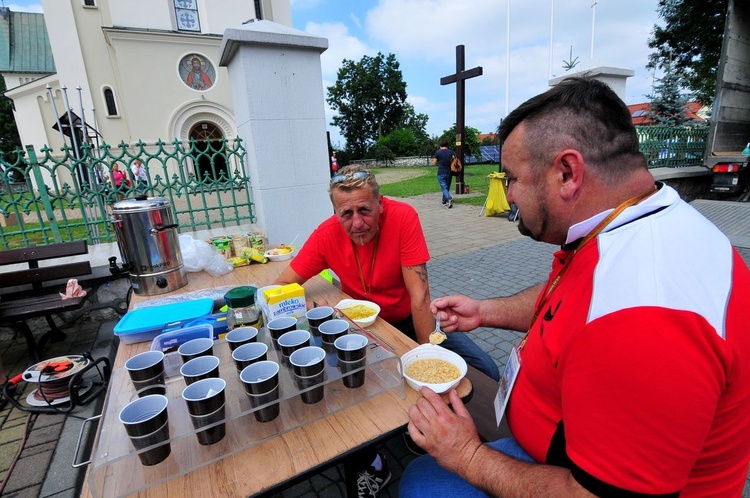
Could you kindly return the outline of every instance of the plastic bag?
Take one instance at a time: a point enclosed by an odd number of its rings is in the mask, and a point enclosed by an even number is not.
[[[214,277],[217,277],[228,273],[232,271],[233,265],[225,259],[219,251],[205,241],[194,239],[190,234],[181,234],[179,238],[180,249],[182,254],[184,267],[187,272],[196,272],[204,270]]]

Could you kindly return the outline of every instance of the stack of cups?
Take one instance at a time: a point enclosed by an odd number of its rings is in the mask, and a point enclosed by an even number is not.
[[[164,460],[171,453],[170,436],[168,422],[168,398],[163,395],[147,395],[131,402],[120,411],[119,420],[123,424],[133,446],[137,450],[149,449],[138,454],[141,463],[146,466],[156,465]]]
[[[239,327],[228,332],[225,337],[231,351],[235,351],[238,347],[251,342],[257,342],[258,330],[253,327]]]
[[[280,336],[287,332],[295,330],[297,326],[297,319],[293,317],[280,317],[269,321],[266,326],[272,339],[274,346],[278,347],[278,340]]]
[[[253,363],[266,360],[267,356],[268,347],[265,343],[259,342],[251,342],[238,347],[232,351],[232,358],[234,361],[238,374],[242,372],[242,370]]]
[[[219,378],[219,365],[220,361],[218,357],[214,356],[200,356],[190,360],[182,365],[180,372],[184,379],[187,386],[199,380],[207,378]]]
[[[333,345],[336,340],[337,339],[347,334],[349,330],[349,322],[341,319],[333,319],[321,324],[319,328],[322,340],[322,346],[328,351],[333,351],[334,347]]]
[[[194,428],[199,430],[196,434],[200,445],[210,445],[223,439],[226,433],[225,412],[225,392],[226,382],[220,378],[207,378],[195,382],[187,386],[182,392],[182,396],[185,401]]]
[[[285,365],[289,365],[289,356],[295,351],[299,349],[310,345],[311,337],[310,332],[303,330],[292,330],[294,331],[287,332],[278,338],[278,345],[282,353],[282,361]]]
[[[322,306],[313,308],[306,313],[306,317],[311,331],[314,335],[318,335],[318,331],[321,324],[332,319],[334,312],[333,308],[326,306]]]
[[[164,368],[164,353],[160,351],[146,351],[132,357],[126,361],[125,366],[136,390],[139,397],[156,394],[166,395],[165,375]]]
[[[289,360],[293,368],[295,384],[302,391],[300,395],[303,402],[307,404],[313,404],[322,400],[324,395],[325,365],[325,361],[326,354],[325,350],[319,347],[309,346],[297,350],[290,355]]]
[[[213,339],[205,337],[193,339],[183,344],[177,349],[182,359],[183,363],[187,363],[191,359],[201,356],[209,356],[213,355]]]
[[[249,398],[254,408],[262,407],[254,412],[255,419],[260,422],[268,422],[274,420],[280,414],[280,407],[278,402],[272,403],[279,399],[279,365],[272,361],[259,361],[248,366],[243,369],[240,375],[240,379]]]
[[[334,343],[337,353],[339,368],[344,375],[342,379],[344,384],[348,388],[355,388],[360,387],[364,384],[366,367],[366,356],[368,340],[365,336],[357,334],[350,334],[338,338]]]

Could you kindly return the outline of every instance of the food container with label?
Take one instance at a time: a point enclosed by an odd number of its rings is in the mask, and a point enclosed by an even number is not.
[[[256,306],[255,297],[257,289],[251,286],[236,287],[227,292],[224,297],[228,307],[227,312],[227,317],[228,329],[232,330],[236,328],[248,326],[258,328],[262,326],[260,318],[260,314]]]

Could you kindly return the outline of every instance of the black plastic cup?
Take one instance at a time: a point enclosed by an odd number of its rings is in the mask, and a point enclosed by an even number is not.
[[[170,435],[168,422],[165,422],[162,427],[151,433],[140,437],[130,437],[131,443],[136,450],[140,450],[151,447],[152,448],[137,454],[143,466],[150,466],[158,464],[167,458],[171,452],[171,445],[169,442]]]
[[[280,412],[280,405],[278,402],[274,403],[273,402],[278,400],[279,396],[279,388],[277,385],[274,389],[264,394],[256,395],[247,393],[254,408],[261,407],[254,412],[255,419],[259,422],[270,422],[279,416]]]
[[[252,395],[261,395],[269,392],[279,386],[279,366],[276,362],[270,361],[259,361],[244,368],[240,374],[240,379],[244,386],[246,393]]]
[[[212,413],[200,416],[190,415],[193,426],[196,430],[208,426],[207,428],[197,431],[196,434],[199,444],[204,445],[211,445],[223,439],[226,434],[226,423],[222,422],[225,418],[225,405],[223,405]]]
[[[242,345],[232,352],[232,359],[234,360],[237,371],[240,372],[245,368],[253,363],[266,360],[267,356],[268,347],[265,343],[259,342],[253,342]]]
[[[164,460],[171,452],[171,446],[169,442],[168,407],[168,397],[161,395],[149,395],[135,400],[124,407],[119,414],[119,420],[123,424],[133,446],[137,450],[142,450],[146,448],[152,448],[138,454],[140,460],[143,465],[149,466],[157,464]]]
[[[326,353],[324,349],[314,346],[306,346],[295,351],[289,356],[289,361],[292,366],[295,375],[306,377],[312,376],[318,374],[324,370]]]
[[[310,326],[310,327],[319,328],[321,324],[332,319],[333,318],[334,310],[333,308],[326,306],[319,307],[313,308],[306,312],[306,317]]]
[[[206,337],[202,337],[193,339],[183,344],[177,349],[182,359],[183,363],[185,363],[194,358],[201,356],[209,356],[213,355],[213,339]]]
[[[293,330],[282,335],[278,340],[278,344],[281,350],[284,362],[288,362],[289,356],[294,352],[299,349],[310,345],[311,337],[312,337],[309,331],[303,330]]]
[[[125,362],[125,367],[132,381],[143,381],[150,380],[164,373],[164,359],[165,355],[162,351],[154,350],[150,350],[134,355]]]
[[[167,391],[166,385],[165,374],[163,371],[154,378],[142,381],[132,381],[138,397],[143,397],[156,394],[165,395]]]
[[[303,402],[307,404],[314,404],[322,400],[324,396],[324,391],[325,371],[324,371],[312,376],[300,376],[296,374],[294,376],[295,386],[301,391],[300,396]]]
[[[350,326],[348,321],[340,319],[333,319],[323,323],[318,327],[323,343],[333,345],[336,339],[347,334]]]
[[[180,369],[180,373],[184,379],[187,386],[199,380],[207,378],[215,378],[219,377],[219,367],[220,361],[218,357],[214,356],[199,356],[183,364]]]
[[[190,415],[201,416],[214,412],[225,404],[226,382],[220,378],[207,378],[195,382],[187,386],[182,392],[182,397],[185,401]]]
[[[128,435],[132,437],[141,437],[154,432],[167,422],[168,418],[168,398],[163,395],[149,395],[132,401],[121,410],[119,416],[120,422],[123,424]]]
[[[349,372],[354,372],[342,377],[342,380],[345,387],[350,388],[357,388],[362,386],[365,382],[366,362],[366,358],[363,359],[349,362],[340,360],[338,362],[338,367],[343,374],[347,374]]]
[[[359,360],[365,358],[367,353],[368,339],[366,336],[359,334],[347,334],[335,340],[334,345],[336,349],[338,359],[347,362]]]
[[[252,342],[256,342],[258,339],[258,330],[254,327],[240,327],[230,331],[226,334],[225,339],[231,351],[233,351],[242,345]]]
[[[266,326],[275,346],[280,336],[287,332],[297,329],[297,319],[294,317],[288,316],[286,317],[281,317],[270,320]]]

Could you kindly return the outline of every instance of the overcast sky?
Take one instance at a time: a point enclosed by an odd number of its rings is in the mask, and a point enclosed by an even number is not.
[[[323,87],[335,84],[337,71],[343,59],[359,61],[362,56],[393,53],[400,63],[409,98],[416,111],[430,116],[426,131],[432,135],[439,135],[455,123],[455,85],[440,86],[440,78],[455,73],[455,46],[465,45],[466,69],[482,66],[484,75],[466,81],[466,124],[485,132],[494,131],[506,112],[547,88],[550,71],[550,34],[552,26],[552,45],[551,70],[553,77],[565,74],[563,63],[578,58],[577,70],[591,64],[627,68],[635,71],[635,76],[628,79],[625,101],[629,104],[645,102],[652,87],[653,76],[646,68],[649,52],[648,39],[654,25],[660,23],[656,10],[659,0],[557,0],[554,4],[554,18],[551,24],[552,0],[291,0],[293,24],[295,28],[328,38],[330,48],[322,54]],[[40,2],[17,0],[3,2],[13,10],[41,10]],[[510,72],[506,76],[507,48],[507,1],[510,1]],[[337,130],[329,125],[334,146],[345,146]],[[331,122],[332,112],[326,108],[327,122]],[[592,60],[592,26],[594,35]]]

